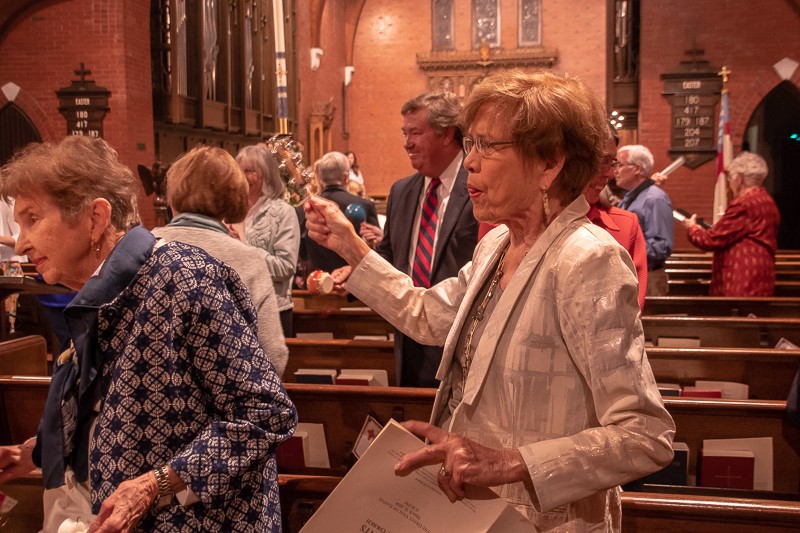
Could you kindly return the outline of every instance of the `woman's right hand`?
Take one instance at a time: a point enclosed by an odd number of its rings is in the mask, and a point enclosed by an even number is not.
[[[0,484],[22,476],[32,471],[36,468],[32,460],[32,451],[36,442],[36,438],[31,438],[24,443],[19,445],[7,446],[0,447]]]
[[[306,217],[306,226],[309,237],[317,243],[331,250],[341,256],[351,266],[356,266],[370,251],[369,245],[356,234],[353,226],[336,204],[318,196],[312,196],[304,205]]]

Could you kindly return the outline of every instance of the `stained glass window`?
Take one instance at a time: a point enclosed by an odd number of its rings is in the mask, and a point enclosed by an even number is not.
[[[480,48],[482,38],[485,38],[490,46],[498,46],[500,42],[499,34],[500,30],[499,19],[499,10],[497,0],[473,0],[472,7],[473,35],[473,48]]]
[[[519,46],[541,45],[540,24],[541,0],[519,0]]]
[[[452,0],[432,0],[432,18],[433,50],[448,50],[454,48],[454,40],[453,36],[454,28],[454,13]]]

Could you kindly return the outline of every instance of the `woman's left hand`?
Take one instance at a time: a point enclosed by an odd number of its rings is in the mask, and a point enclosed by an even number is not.
[[[136,478],[122,482],[119,486],[103,503],[97,516],[88,529],[88,533],[114,533],[119,532],[126,533],[132,531],[147,511],[151,507],[158,497],[158,485],[153,472],[149,472]]]
[[[418,467],[437,464],[442,465],[437,478],[438,484],[450,501],[454,502],[463,498],[465,484],[489,487],[521,481],[530,484],[530,476],[521,454],[517,449],[498,449],[487,447],[458,434],[448,432],[431,424],[417,421],[408,421],[401,424],[412,433],[428,440],[430,444],[417,451],[404,455],[395,466],[395,472],[400,475],[406,475]]]
[[[693,214],[692,216],[683,220],[682,224],[686,230],[693,226],[696,225],[697,215],[698,214]]]

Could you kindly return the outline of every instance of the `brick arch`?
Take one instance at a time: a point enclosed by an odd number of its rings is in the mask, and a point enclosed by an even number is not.
[[[750,83],[742,91],[744,98],[737,100],[735,94],[731,94],[734,119],[731,123],[731,135],[735,147],[734,152],[738,152],[741,148],[744,131],[753,113],[768,94],[785,80],[780,79],[770,65],[769,72],[757,72],[751,79]],[[800,90],[800,67],[798,67],[793,76],[788,81]]]
[[[66,134],[63,128],[60,134],[57,126],[44,110],[38,101],[28,92],[21,88],[13,102],[21,111],[25,113],[36,128],[43,141],[54,141],[61,138]],[[0,109],[9,101],[4,94],[0,90]]]

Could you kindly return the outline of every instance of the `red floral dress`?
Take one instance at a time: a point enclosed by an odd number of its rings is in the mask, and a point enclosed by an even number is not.
[[[777,235],[780,217],[776,204],[764,188],[760,187],[755,190],[735,199],[731,202],[722,218],[711,229],[706,230],[696,225],[688,228],[688,239],[695,247],[714,252],[710,296],[770,296],[774,294],[775,276],[774,254],[777,248]]]

